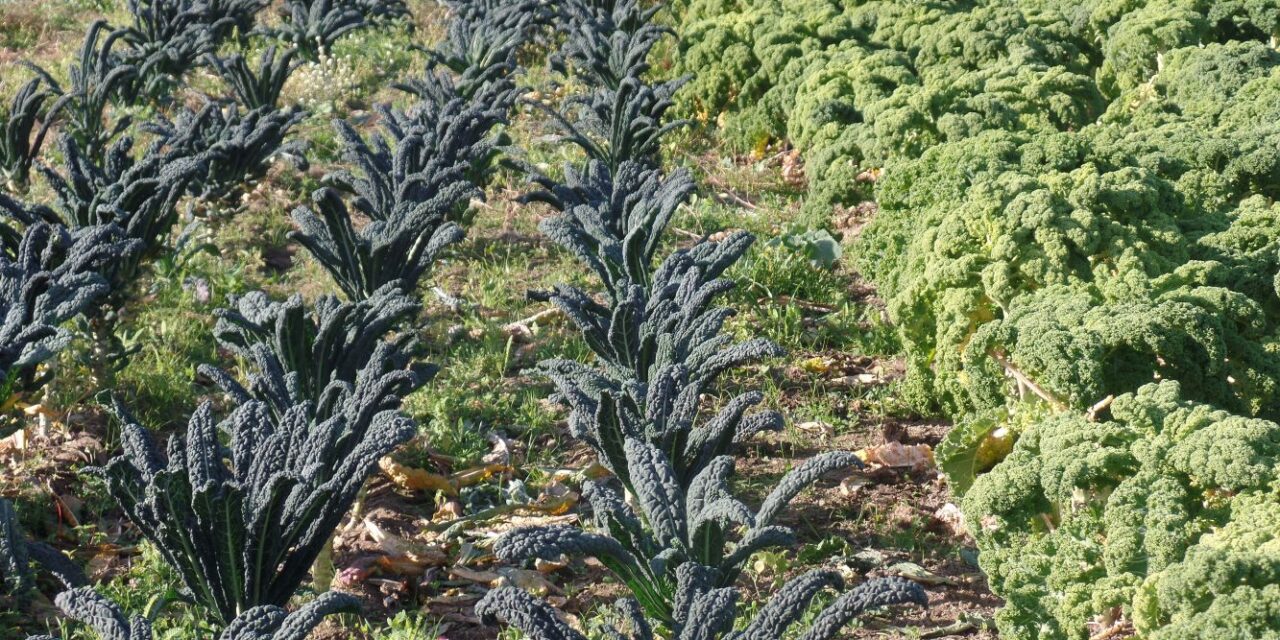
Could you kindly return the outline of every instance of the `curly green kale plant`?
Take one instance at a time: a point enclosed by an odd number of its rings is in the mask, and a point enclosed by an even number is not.
[[[328,591],[291,613],[277,606],[260,606],[246,611],[238,616],[217,636],[217,640],[305,640],[328,615],[358,611],[359,603],[354,597]],[[153,640],[152,624],[143,617],[127,618],[125,612],[117,605],[89,587],[68,590],[56,597],[56,605],[67,617],[85,624],[102,640]],[[58,640],[50,636],[33,636],[27,640]]]
[[[121,115],[109,127],[106,119],[109,104],[132,101],[131,91],[138,76],[138,67],[124,61],[120,55],[112,53],[112,48],[125,37],[127,31],[123,29],[111,30],[105,20],[97,20],[90,25],[79,53],[78,61],[71,64],[68,70],[69,84],[65,89],[45,70],[32,64],[27,65],[39,74],[52,89],[67,100],[61,111],[64,131],[72,137],[90,158],[100,161],[113,140],[130,126],[132,120],[127,114]]]
[[[646,618],[641,608],[634,600],[622,599],[615,604],[615,612],[630,632],[625,633],[614,627],[607,627],[608,637],[624,640],[652,640],[669,637],[679,640],[776,640],[785,637],[809,615],[814,599],[828,589],[839,589],[844,583],[837,572],[820,570],[812,571],[788,582],[748,621],[742,621],[735,588],[716,588],[705,569],[688,562],[679,568],[677,594],[680,604],[675,621],[661,626]],[[881,578],[863,584],[841,595],[811,618],[807,628],[799,637],[805,640],[831,640],[845,626],[863,613],[888,606],[910,604],[927,605],[926,595],[919,585],[900,578]],[[584,636],[560,619],[550,605],[519,589],[504,587],[489,592],[476,606],[476,613],[487,623],[503,622],[518,629],[533,640],[586,640]],[[670,630],[660,634],[655,628]]]
[[[253,111],[262,108],[273,109],[277,107],[283,87],[292,73],[301,63],[295,60],[298,50],[290,47],[277,57],[277,47],[273,44],[263,51],[256,73],[242,56],[237,54],[224,58],[213,56],[208,57],[209,64],[223,79],[230,88],[236,101],[246,110]]]
[[[1065,412],[1039,422],[1024,432],[1005,461],[978,478],[961,503],[981,552],[980,561],[994,591],[1008,601],[997,617],[1003,637],[1084,639],[1127,619],[1141,637],[1162,640],[1208,637],[1225,628],[1246,637],[1266,637],[1280,630],[1280,622],[1271,614],[1280,603],[1280,536],[1276,527],[1280,510],[1280,424],[1236,415],[1185,398],[1184,385],[1168,380],[1116,398],[1107,409],[1089,414]]]
[[[58,550],[44,543],[27,539],[22,533],[14,506],[9,501],[0,499],[0,602],[11,601],[21,601],[30,595],[35,588],[35,576],[32,570],[33,563],[50,574],[67,590],[85,585],[88,581],[83,572],[78,566]]]
[[[0,117],[3,133],[0,137],[0,178],[6,187],[15,190],[23,190],[27,186],[33,162],[39,154],[46,135],[58,112],[67,103],[65,98],[56,100],[42,116],[41,109],[47,99],[56,95],[56,91],[41,90],[42,78],[37,77],[23,85],[15,95],[7,113]],[[33,140],[32,131],[36,132]]]

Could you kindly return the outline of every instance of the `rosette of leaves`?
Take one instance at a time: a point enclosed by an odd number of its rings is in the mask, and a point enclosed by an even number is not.
[[[52,378],[52,372],[39,368],[70,343],[72,335],[59,326],[87,309],[110,291],[110,285],[100,272],[119,261],[128,259],[138,248],[138,242],[124,239],[120,230],[111,224],[70,231],[58,225],[35,222],[26,229],[12,255],[0,254],[0,409],[0,435],[9,435],[22,426],[22,418],[11,415],[21,407],[23,398],[44,386]],[[35,215],[15,210],[15,202],[0,199],[0,206],[8,215]]]
[[[0,136],[0,176],[7,188],[20,191],[26,188],[34,160],[38,156],[51,123],[66,101],[65,97],[56,100],[42,117],[41,110],[47,100],[56,95],[55,91],[41,89],[42,78],[37,77],[24,84],[15,95],[7,113],[0,115],[0,123],[3,127],[3,132]],[[36,131],[34,139],[31,134]]]
[[[671,621],[654,621],[646,618],[642,609],[633,599],[620,599],[615,606],[615,614],[624,624],[626,632],[611,626],[604,631],[608,637],[620,640],[655,640],[660,637],[681,640],[777,640],[794,635],[804,640],[828,640],[835,637],[841,629],[864,613],[889,606],[912,604],[927,606],[927,596],[919,585],[901,578],[882,578],[868,581],[842,594],[814,614],[813,602],[822,593],[843,588],[843,580],[836,571],[815,570],[793,579],[780,588],[749,620],[741,620],[737,592],[734,588],[716,587],[706,568],[689,563],[680,567],[676,592],[680,605]],[[476,606],[476,612],[487,625],[503,622],[520,630],[532,640],[586,640],[584,636],[559,618],[550,605],[519,589],[504,587],[489,592]]]
[[[235,103],[209,102],[198,113],[185,108],[174,122],[161,118],[143,128],[165,139],[182,143],[180,147],[171,146],[171,150],[193,157],[203,155],[207,158],[204,172],[191,180],[187,188],[191,194],[206,201],[229,201],[239,194],[249,190],[265,175],[274,159],[279,157],[288,158],[300,171],[307,168],[305,140],[285,140],[293,127],[303,120],[305,113],[297,108],[283,110],[264,106],[243,113]]]
[[[275,31],[276,36],[289,43],[310,59],[315,59],[323,52],[332,51],[333,44],[341,37],[355,30],[369,26],[366,15],[359,6],[348,0],[285,0],[284,10],[285,20]]]
[[[624,160],[643,161],[657,167],[661,140],[666,134],[687,124],[684,120],[663,123],[666,113],[674,104],[673,95],[691,78],[687,76],[655,84],[647,83],[642,77],[649,69],[647,59],[654,45],[671,31],[651,22],[659,7],[643,9],[633,0],[601,5],[577,1],[565,3],[560,10],[558,28],[564,35],[563,49],[552,58],[552,67],[565,73],[574,72],[596,90],[567,100],[561,113],[543,106],[563,132],[564,139],[581,147],[591,159],[603,162],[614,171]]]
[[[356,230],[349,209],[335,188],[322,188],[312,195],[319,216],[309,207],[300,207],[292,214],[301,229],[293,234],[322,264],[351,300],[363,300],[390,283],[406,291],[412,291],[444,248],[461,240],[463,229],[449,219],[472,198],[483,195],[470,178],[496,155],[496,143],[476,131],[478,119],[459,117],[440,121],[431,126],[422,125],[397,112],[383,108],[383,126],[389,137],[374,135],[369,144],[347,123],[335,120],[334,127],[344,146],[344,158],[348,164],[359,168],[359,174],[342,170],[326,176],[326,181],[354,195],[352,205],[373,222]],[[484,113],[478,108],[465,111],[469,114]]]
[[[328,615],[359,611],[359,601],[350,596],[334,592],[327,592],[291,613],[276,606],[263,606],[250,609],[239,615],[217,636],[217,640],[305,640]],[[55,602],[64,615],[87,625],[102,640],[153,640],[151,622],[141,617],[129,618],[120,607],[92,589],[85,586],[58,594]],[[33,636],[27,640],[57,640],[50,636]]]
[[[378,461],[416,432],[413,422],[398,412],[399,394],[412,372],[387,367],[391,349],[383,342],[352,382],[334,380],[323,390],[323,403],[307,398],[283,407],[244,397],[222,422],[215,421],[211,405],[206,402],[192,416],[185,436],[169,439],[167,462],[150,435],[118,403],[115,410],[122,423],[124,453],[93,472],[104,479],[109,493],[128,517],[177,572],[190,596],[225,624],[259,606],[283,606],[294,595]],[[264,377],[276,377],[288,384],[292,376],[263,371]],[[321,407],[334,408],[322,416]]]
[[[410,18],[411,13],[405,0],[347,0],[359,10],[369,21],[378,23]]]
[[[237,21],[233,16],[216,15],[208,3],[199,0],[128,0],[128,7],[133,19],[133,25],[124,30],[123,39],[129,46],[123,53],[126,60],[137,67],[143,92],[154,99],[161,99],[173,85],[180,83],[187,72],[196,66],[205,55],[212,53]]]
[[[501,164],[503,152],[511,139],[496,129],[508,121],[505,105],[512,104],[521,91],[508,82],[490,84],[474,101],[453,97],[443,101],[422,100],[406,111],[380,105],[374,107],[380,116],[385,137],[371,139],[371,148],[348,126],[337,124],[345,161],[360,168],[364,176],[360,179],[344,168],[328,174],[324,181],[371,202],[360,206],[387,211],[394,210],[394,203],[383,197],[380,202],[364,191],[375,182],[381,183],[384,191],[396,180],[404,181],[404,176],[438,173],[436,180],[451,179],[456,170],[480,190],[487,185]],[[376,219],[382,214],[365,212]],[[388,176],[399,176],[388,182]]]
[[[783,478],[756,511],[730,494],[729,485],[735,465],[731,455],[717,456],[686,483],[664,451],[638,437],[626,436],[620,446],[627,465],[618,478],[634,498],[635,507],[623,500],[621,492],[605,483],[588,483],[586,491],[599,533],[588,533],[576,527],[533,527],[514,530],[500,538],[494,549],[496,556],[507,562],[537,559],[555,560],[564,555],[593,555],[626,585],[649,617],[670,625],[682,609],[676,577],[680,568],[691,562],[707,568],[707,580],[718,587],[732,587],[752,554],[768,548],[793,545],[796,537],[790,528],[774,524],[779,513],[803,490],[831,471],[861,466],[854,453],[829,452],[808,460]]]
[[[291,406],[310,398],[317,406],[317,416],[328,416],[338,409],[327,395],[334,383],[354,384],[375,359],[382,370],[406,372],[384,380],[396,385],[383,395],[390,403],[418,389],[435,375],[439,367],[410,358],[416,344],[412,331],[387,338],[398,327],[412,325],[421,306],[393,286],[387,286],[361,302],[343,302],[332,296],[322,296],[311,309],[296,295],[283,302],[273,302],[263,292],[254,292],[233,300],[234,308],[215,311],[218,319],[214,332],[220,346],[255,366],[258,373],[250,376],[246,389],[218,370],[206,367],[201,370],[240,401],[255,399],[268,403],[280,416]]]
[[[242,55],[237,54],[224,58],[210,55],[208,59],[210,65],[228,85],[235,99],[244,109],[252,111],[261,108],[275,109],[284,86],[291,74],[301,64],[295,59],[298,52],[297,48],[289,48],[278,56],[276,45],[271,45],[261,54],[256,73]]]
[[[20,602],[28,598],[36,587],[35,573],[32,569],[33,563],[48,573],[66,590],[85,585],[88,581],[82,570],[58,550],[44,543],[27,539],[22,533],[14,506],[8,500],[0,499],[0,604],[7,599]]]
[[[688,78],[680,78],[652,86],[637,77],[626,77],[615,90],[603,88],[584,96],[574,96],[566,101],[560,112],[535,102],[562,131],[562,140],[579,146],[590,159],[602,162],[613,171],[627,160],[646,163],[652,166],[660,166],[661,141],[668,133],[688,125],[688,120],[663,122],[666,112],[674,105],[673,96]]]
[[[27,63],[56,92],[68,99],[61,111],[64,129],[92,159],[101,160],[109,144],[132,123],[128,114],[120,115],[110,127],[105,124],[107,107],[115,101],[130,101],[133,84],[138,75],[137,67],[124,61],[120,56],[112,53],[112,49],[128,32],[123,29],[111,30],[106,21],[99,19],[90,25],[80,50],[77,61],[68,66],[69,84],[65,89],[45,70],[33,64]]]
[[[516,54],[529,40],[536,29],[548,22],[549,13],[541,10],[537,1],[526,1],[491,3],[469,3],[463,7],[452,7],[454,12],[444,39],[431,49],[423,49],[428,57],[428,72],[441,66],[456,75],[455,85],[460,96],[472,100],[486,85],[510,76],[517,69]]]
[[[680,205],[684,203],[696,188],[690,172],[682,169],[665,176],[658,170],[638,162],[625,161],[613,172],[601,161],[592,159],[581,171],[571,165],[565,167],[563,183],[535,173],[533,180],[543,188],[525,195],[524,201],[547,203],[561,212],[540,222],[540,230],[558,244],[570,251],[599,277],[611,299],[617,301],[626,297],[628,288],[634,284],[650,288],[655,254],[660,247],[663,233]],[[734,261],[752,242],[745,236],[737,236],[738,241],[746,244],[725,257]]]
[[[489,171],[494,168],[501,148],[510,142],[504,133],[494,133],[494,129],[508,122],[510,110],[525,92],[509,77],[501,77],[482,84],[471,95],[465,95],[451,75],[440,69],[431,69],[422,76],[393,86],[420,99],[406,111],[378,108],[384,120],[397,130],[406,132],[413,129],[424,129],[423,135],[429,137],[435,151],[467,160],[473,166],[472,175],[479,185],[487,179]],[[388,130],[396,139],[404,134]]]
[[[63,136],[60,140],[65,165],[62,173],[42,164],[38,168],[55,192],[58,205],[53,209],[39,208],[44,219],[73,228],[83,228],[112,223],[120,227],[125,237],[139,242],[139,249],[125,259],[112,261],[106,274],[111,282],[114,296],[123,296],[145,262],[162,251],[171,230],[177,219],[177,204],[190,182],[205,174],[209,152],[192,155],[188,153],[202,128],[193,122],[191,128],[174,132],[170,137],[159,137],[136,159],[133,154],[133,139],[127,136],[115,141],[100,162],[88,157],[71,137]]]
[[[270,0],[205,0],[208,4],[209,22],[219,25],[218,37],[220,41],[235,33],[242,38],[246,37],[253,31],[257,15],[270,4]]]
[[[662,4],[644,8],[635,0],[622,0],[607,7],[580,0],[571,0],[558,6],[556,25],[564,37],[564,43],[551,60],[552,68],[567,75],[571,73],[589,79],[596,85],[616,91],[627,77],[641,78],[650,68],[647,59],[654,45],[675,31],[652,20],[662,8]]]

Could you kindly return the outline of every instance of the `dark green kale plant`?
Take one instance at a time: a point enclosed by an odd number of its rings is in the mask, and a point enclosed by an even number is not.
[[[171,230],[177,219],[177,204],[191,182],[206,174],[209,160],[208,150],[192,155],[203,122],[190,122],[190,127],[155,139],[141,155],[135,158],[133,152],[133,139],[126,136],[116,141],[106,152],[104,160],[98,161],[83,153],[74,139],[65,136],[60,139],[64,160],[63,173],[42,164],[38,167],[54,190],[58,205],[53,209],[41,209],[44,219],[72,228],[85,228],[111,223],[118,225],[127,239],[139,241],[140,249],[127,259],[113,261],[106,274],[111,283],[113,296],[119,298],[127,294],[141,267],[164,250]]]
[[[398,413],[400,394],[415,376],[407,370],[388,370],[391,349],[383,343],[352,382],[336,380],[326,385],[321,403],[308,399],[278,398],[285,406],[245,399],[220,423],[216,421],[210,404],[203,404],[191,418],[185,437],[174,436],[169,442],[167,462],[149,433],[117,405],[123,427],[124,453],[94,472],[105,480],[109,493],[133,523],[178,573],[190,597],[227,625],[257,606],[283,606],[292,598],[380,458],[417,432],[412,421]],[[261,376],[287,385],[291,376],[264,371]]]
[[[256,73],[242,56],[237,54],[224,58],[209,56],[208,61],[210,65],[228,85],[235,99],[244,109],[252,111],[261,108],[276,109],[282,90],[290,75],[301,64],[295,59],[298,52],[297,48],[289,48],[277,57],[277,48],[273,44],[263,52]]]
[[[15,95],[7,113],[0,115],[0,124],[4,128],[0,138],[0,182],[7,188],[17,191],[26,190],[32,165],[39,153],[49,128],[58,112],[67,103],[65,98],[57,99],[42,116],[41,110],[45,102],[56,95],[55,91],[41,89],[42,78],[37,77],[24,84]]]
[[[267,403],[279,417],[291,406],[308,400],[315,403],[318,416],[327,416],[340,409],[329,396],[332,383],[354,384],[374,360],[386,371],[408,371],[386,380],[401,385],[394,395],[386,395],[387,401],[410,394],[433,377],[439,368],[410,358],[416,347],[414,332],[404,332],[388,338],[397,328],[412,325],[421,307],[395,287],[387,286],[360,303],[345,303],[332,296],[322,296],[310,310],[297,294],[284,302],[271,302],[263,292],[254,292],[233,300],[235,308],[218,310],[215,334],[220,346],[254,366],[258,373],[249,377],[247,388],[217,369],[206,367],[201,370],[239,401],[257,400]]]
[[[334,43],[343,36],[355,30],[369,26],[365,13],[350,0],[285,0],[285,21],[273,32],[276,36],[289,43],[309,59],[316,59],[322,52],[331,52]]]
[[[648,619],[636,601],[624,598],[616,602],[615,613],[625,624],[626,633],[614,627],[606,628],[606,636],[620,640],[655,640],[660,637],[681,640],[779,640],[799,631],[791,631],[808,618],[808,627],[798,637],[804,640],[831,640],[846,625],[864,613],[887,606],[909,604],[927,605],[927,597],[919,585],[901,578],[881,578],[864,583],[843,594],[809,618],[812,603],[822,592],[843,587],[843,581],[838,572],[822,570],[811,571],[788,582],[748,621],[741,622],[737,589],[715,586],[706,569],[687,562],[679,568],[676,596],[680,605],[674,620],[662,624]],[[520,589],[504,587],[489,592],[476,606],[476,613],[488,624],[502,622],[517,628],[532,640],[586,640],[584,636],[562,621],[551,606]]]
[[[129,46],[122,54],[127,62],[137,67],[143,93],[157,100],[163,100],[174,85],[181,83],[187,72],[199,64],[202,58],[216,50],[220,42],[236,25],[236,17],[228,15],[217,15],[205,0],[128,0],[128,7],[133,18],[133,25],[124,30],[123,39]]]
[[[191,194],[208,202],[229,202],[239,195],[252,189],[266,173],[274,159],[282,157],[288,159],[299,169],[306,169],[305,140],[285,141],[288,134],[306,115],[298,108],[283,110],[272,107],[262,107],[242,112],[235,103],[209,102],[199,112],[183,109],[174,123],[162,118],[143,127],[147,131],[168,140],[180,141],[183,146],[170,148],[191,157],[203,155],[207,158],[204,172],[191,180],[187,188]]]
[[[566,100],[560,112],[541,105],[563,131],[564,139],[582,148],[591,159],[602,161],[614,172],[625,159],[659,166],[660,140],[666,134],[689,123],[683,120],[663,123],[666,112],[674,105],[673,96],[689,79],[688,75],[653,85],[643,79],[649,68],[648,58],[653,46],[670,31],[650,22],[659,8],[642,9],[635,0],[627,0],[605,7],[575,0],[564,4],[558,14],[557,28],[565,35],[563,48],[552,60],[552,67],[566,73],[574,73],[595,90]]]
[[[36,587],[36,578],[32,564],[47,572],[66,590],[85,585],[88,581],[83,572],[78,566],[58,550],[44,543],[27,539],[22,533],[14,506],[8,500],[0,499],[0,603],[20,604],[30,596]]]
[[[21,204],[3,197],[0,201],[0,212],[29,224],[17,245],[0,254],[0,409],[0,435],[8,435],[22,427],[24,399],[44,386],[54,374],[40,367],[69,344],[73,336],[60,326],[89,308],[110,291],[110,283],[101,273],[118,261],[127,260],[139,247],[137,241],[124,239],[120,229],[110,224],[70,231],[60,226],[35,221],[36,214],[22,209]],[[4,235],[10,236],[16,233],[11,230]]]
[[[131,118],[127,114],[119,115],[111,125],[107,125],[107,106],[113,103],[130,101],[136,98],[131,93],[138,76],[138,67],[124,61],[120,55],[112,53],[112,49],[127,33],[125,29],[111,30],[105,20],[97,20],[89,26],[77,61],[68,67],[69,84],[65,89],[44,69],[28,63],[28,67],[36,71],[53,90],[66,98],[66,103],[61,110],[64,132],[70,135],[90,158],[101,161],[109,144],[131,124]]]
[[[328,615],[358,611],[360,602],[350,596],[334,592],[327,592],[291,613],[277,606],[261,606],[246,611],[237,617],[217,636],[217,640],[305,640]],[[89,587],[68,590],[58,595],[55,601],[60,610],[68,617],[88,625],[101,640],[153,640],[152,624],[143,617],[128,618],[120,607]],[[33,636],[27,640],[58,640],[50,636]]]
[[[352,205],[373,222],[357,230],[338,190],[326,187],[312,195],[319,216],[311,208],[301,207],[292,214],[301,229],[293,235],[323,264],[351,300],[362,300],[388,284],[412,291],[444,248],[462,239],[462,229],[449,219],[471,199],[482,195],[471,179],[480,168],[490,164],[496,152],[496,143],[484,137],[483,123],[486,110],[455,101],[446,107],[464,109],[428,126],[391,108],[380,108],[385,137],[375,134],[369,144],[347,123],[338,120],[333,124],[344,146],[344,160],[361,170],[359,174],[341,170],[326,177],[326,181],[353,195]]]

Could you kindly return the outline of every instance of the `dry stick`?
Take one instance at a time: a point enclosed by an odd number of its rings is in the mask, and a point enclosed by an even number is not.
[[[1104,398],[1090,407],[1086,413],[1086,419],[1090,422],[1096,422],[1098,414],[1110,407],[1116,397],[1113,395],[1109,395]]]
[[[1059,398],[1041,387],[1027,375],[1014,366],[1005,353],[997,349],[992,349],[987,353],[1004,367],[1006,373],[1011,376],[1018,382],[1020,388],[1026,388],[1059,411],[1068,409],[1067,404]]]
[[[562,312],[559,307],[552,307],[538,312],[531,316],[520,320],[509,323],[503,327],[503,331],[511,335],[518,334],[531,333],[530,325],[542,320],[561,314]]]

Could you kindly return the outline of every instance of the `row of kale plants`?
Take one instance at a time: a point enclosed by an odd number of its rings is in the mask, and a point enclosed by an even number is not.
[[[682,37],[676,66],[699,75],[679,96],[688,113],[722,123],[724,139],[744,150],[782,143],[804,160],[809,185],[806,210],[850,231],[853,266],[878,288],[902,347],[907,372],[899,394],[924,413],[942,413],[957,424],[936,451],[980,552],[979,561],[993,592],[1006,602],[995,618],[1003,638],[1076,640],[1132,634],[1143,639],[1280,636],[1280,369],[1280,76],[1280,13],[1275,2],[1161,0],[1150,2],[1003,0],[948,3],[672,0]]]
[[[292,235],[330,275],[342,294],[275,301],[262,291],[242,296],[217,314],[216,341],[248,366],[239,376],[208,364],[200,369],[231,401],[224,413],[205,402],[190,418],[186,431],[162,447],[119,400],[112,407],[122,426],[123,453],[91,472],[182,581],[183,596],[208,611],[224,639],[303,639],[328,614],[356,609],[355,599],[330,591],[289,615],[286,611],[377,463],[418,431],[399,406],[438,370],[421,360],[418,289],[439,255],[465,235],[458,222],[498,168],[508,139],[500,130],[519,100],[517,53],[538,36],[558,43],[551,66],[593,90],[544,110],[586,159],[556,179],[523,165],[539,188],[526,198],[557,210],[541,229],[593,271],[604,290],[597,294],[566,285],[536,295],[560,308],[580,330],[596,358],[591,364],[555,359],[539,365],[569,412],[569,433],[590,447],[614,477],[586,485],[595,526],[520,528],[495,542],[495,556],[509,562],[588,555],[599,558],[632,593],[617,604],[633,638],[781,638],[808,613],[812,600],[844,582],[835,570],[814,570],[789,582],[748,621],[742,620],[737,579],[753,552],[794,543],[794,532],[775,521],[794,496],[829,472],[859,466],[851,452],[827,452],[801,464],[754,510],[730,493],[737,447],[759,432],[781,428],[782,415],[757,409],[763,395],[745,391],[711,412],[702,404],[725,372],[782,353],[764,338],[736,344],[724,328],[734,311],[716,303],[734,284],[723,276],[754,240],[743,231],[659,257],[667,224],[697,188],[688,170],[663,171],[662,139],[683,124],[664,117],[684,79],[648,82],[650,50],[669,33],[636,0],[494,0],[454,4],[451,24],[420,77],[395,85],[408,95],[409,107],[377,106],[381,131],[363,135],[348,121],[334,121],[344,161],[294,214]],[[65,91],[43,70],[20,94],[10,117],[11,182],[21,185],[34,165],[59,195],[56,210],[3,197],[5,256],[0,266],[5,394],[13,406],[48,382],[48,363],[72,338],[64,323],[80,314],[99,338],[112,335],[112,311],[124,304],[149,261],[167,251],[183,197],[209,202],[229,198],[284,152],[300,157],[303,144],[284,140],[304,114],[276,106],[296,56],[315,53],[366,21],[400,13],[391,2],[287,0],[290,20],[273,34],[295,47],[266,49],[256,72],[242,57],[217,58],[218,42],[265,31],[252,20],[266,2],[159,0],[130,3],[136,26],[118,31],[95,22]],[[92,589],[80,569],[57,550],[23,538],[10,505],[0,502],[0,574],[11,593],[31,594],[33,560],[68,588],[55,599],[62,612],[110,639],[150,638],[150,622],[133,618]],[[147,96],[159,101],[195,65],[205,63],[226,79],[238,105],[219,102],[138,127],[156,140],[135,160],[127,119],[103,126],[109,103]],[[804,638],[828,639],[864,611],[886,605],[927,602],[920,586],[897,577],[868,581],[836,598],[810,621]],[[505,622],[536,638],[581,638],[547,605],[520,589],[495,589],[476,606],[483,620]],[[54,121],[61,122],[66,171],[58,173],[36,160],[41,141]],[[127,355],[104,348],[103,371]]]

